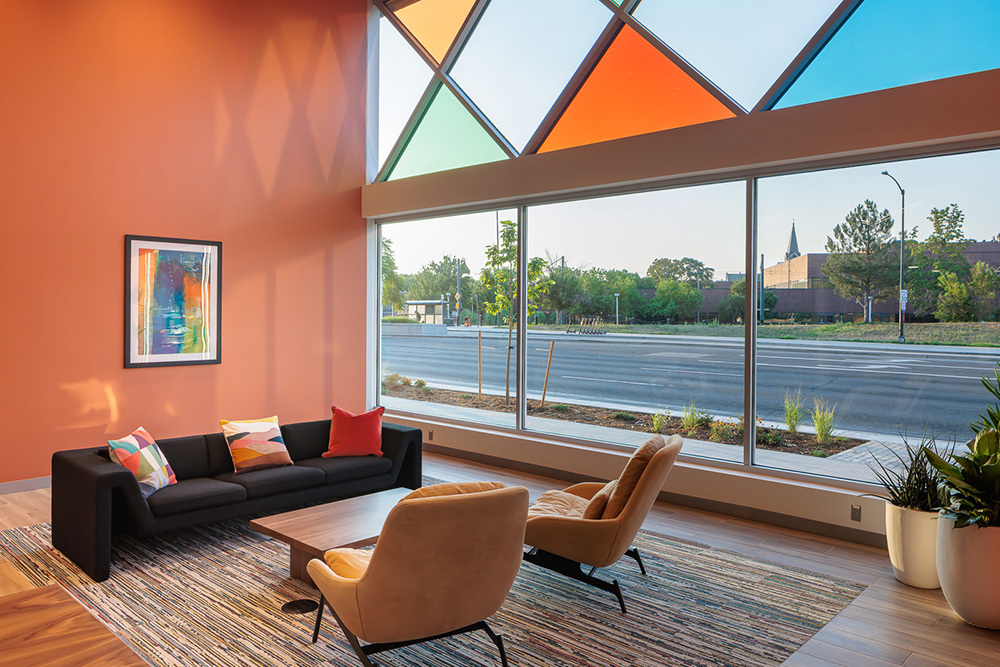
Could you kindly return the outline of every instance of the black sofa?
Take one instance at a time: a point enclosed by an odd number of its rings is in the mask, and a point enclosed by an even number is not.
[[[107,446],[56,452],[52,458],[51,496],[52,544],[97,582],[109,578],[112,536],[120,533],[155,534],[259,512],[277,510],[305,503],[360,495],[396,487],[419,488],[422,477],[422,431],[383,422],[381,447],[384,457],[364,456],[321,458],[329,444],[331,420],[281,425],[284,441],[294,465],[234,474],[231,456],[222,433],[173,438],[156,441],[179,481],[143,498],[133,473],[110,460]]]

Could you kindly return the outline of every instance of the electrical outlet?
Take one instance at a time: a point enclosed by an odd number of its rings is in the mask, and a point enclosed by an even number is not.
[[[851,509],[850,520],[860,522],[862,519],[862,506],[858,504],[852,504]]]
[[[433,441],[434,435],[434,431],[432,430],[428,430],[428,441]]]

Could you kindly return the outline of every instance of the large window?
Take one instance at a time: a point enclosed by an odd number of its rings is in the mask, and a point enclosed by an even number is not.
[[[728,183],[539,206],[527,207],[527,257],[543,264],[548,284],[544,294],[532,305],[535,315],[528,318],[526,357],[528,404],[525,426],[533,430],[630,445],[641,444],[652,432],[682,432],[684,419],[698,421],[691,431],[701,435],[686,448],[686,453],[743,462],[742,437],[736,428],[744,403],[742,297],[730,297],[743,287],[741,276],[745,258],[745,183]],[[731,424],[728,436],[711,443],[712,422]]]
[[[381,404],[394,409],[513,427],[517,402],[516,363],[516,306],[517,284],[517,210],[506,210],[436,219],[381,225],[381,326],[380,367]]]

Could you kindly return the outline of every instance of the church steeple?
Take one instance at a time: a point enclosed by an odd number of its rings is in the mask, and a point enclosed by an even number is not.
[[[787,250],[785,254],[785,262],[800,256],[801,254],[798,247],[797,239],[795,229],[795,223],[793,219],[792,228]]]

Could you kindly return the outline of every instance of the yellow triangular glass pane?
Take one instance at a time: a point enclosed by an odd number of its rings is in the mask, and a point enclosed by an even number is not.
[[[440,64],[462,26],[476,0],[418,0],[407,4],[399,3],[393,11],[407,29]]]

